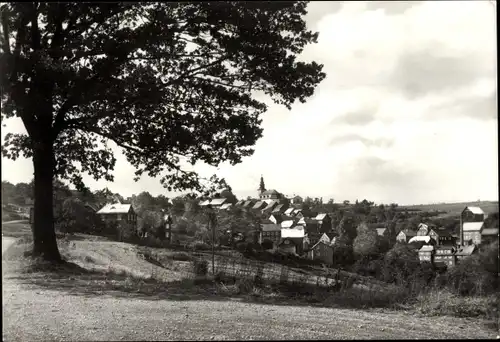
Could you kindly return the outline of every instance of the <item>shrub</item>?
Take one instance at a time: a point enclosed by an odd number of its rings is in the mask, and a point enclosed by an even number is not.
[[[174,254],[170,257],[172,260],[181,261],[189,261],[193,260],[193,257],[187,253],[183,252],[179,252]]]
[[[197,259],[193,261],[193,268],[195,275],[200,276],[206,276],[208,272],[208,262],[205,260],[199,259]]]
[[[240,294],[246,294],[251,293],[254,287],[254,282],[250,279],[245,278],[241,278],[236,281],[236,285]]]
[[[497,272],[498,262],[498,242],[486,247],[486,248],[478,254],[463,259],[459,264],[454,267],[449,269],[446,274],[447,278],[448,288],[455,293],[462,295],[482,295],[497,292],[498,284]]]
[[[189,242],[188,247],[191,249],[195,251],[200,250],[210,250],[211,248],[211,246],[206,243],[202,241],[194,241],[190,243]]]

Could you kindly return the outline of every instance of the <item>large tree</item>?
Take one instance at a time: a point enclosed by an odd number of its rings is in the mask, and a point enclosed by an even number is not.
[[[35,192],[34,254],[49,260],[60,260],[54,229],[51,199],[53,177],[68,179],[79,188],[83,188],[82,172],[111,181],[115,158],[107,142],[112,141],[122,148],[127,159],[136,169],[136,179],[145,172],[152,177],[161,176],[161,181],[168,190],[196,189],[201,192],[203,183],[197,173],[180,166],[199,161],[214,165],[227,161],[234,165],[253,153],[254,143],[262,136],[261,115],[267,108],[258,95],[268,95],[277,103],[290,108],[296,99],[303,102],[312,95],[316,86],[325,77],[320,64],[299,61],[298,57],[306,45],[316,42],[317,34],[307,30],[304,18],[307,2],[286,2],[98,3],[63,3],[19,2],[0,5],[2,22],[0,63],[1,67],[2,118],[18,117],[23,121],[27,134],[8,134],[2,147],[2,154],[15,160],[20,154],[34,160]]]

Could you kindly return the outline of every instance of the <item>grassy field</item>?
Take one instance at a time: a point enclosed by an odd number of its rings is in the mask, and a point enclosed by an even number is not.
[[[480,202],[471,202],[451,203],[429,204],[416,205],[408,206],[400,206],[403,208],[407,208],[412,210],[429,211],[436,211],[445,212],[447,213],[439,216],[458,216],[463,209],[467,206],[477,206],[481,208],[486,214],[490,214],[499,211],[499,203],[490,201],[482,201]]]

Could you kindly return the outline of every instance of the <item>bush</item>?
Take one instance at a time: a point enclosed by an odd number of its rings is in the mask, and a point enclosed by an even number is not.
[[[196,276],[206,276],[208,273],[208,263],[206,260],[198,259],[193,261],[193,270]]]
[[[189,261],[193,260],[193,256],[192,256],[187,253],[183,252],[179,252],[174,254],[170,257],[172,260],[181,261]]]
[[[189,244],[189,248],[196,251],[197,250],[210,250],[211,248],[212,247],[208,244],[202,241],[195,241]]]
[[[236,281],[236,285],[240,294],[246,294],[251,293],[254,287],[254,282],[250,279],[245,278],[241,278]]]
[[[492,265],[484,264],[482,263],[488,260],[488,255],[491,251],[486,251],[479,254],[471,256],[462,260],[459,264],[447,271],[447,280],[448,288],[453,292],[463,296],[470,295],[480,295],[494,293],[498,287],[498,279],[496,273],[490,271]]]

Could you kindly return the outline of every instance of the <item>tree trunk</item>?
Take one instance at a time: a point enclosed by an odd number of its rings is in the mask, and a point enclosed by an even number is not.
[[[54,156],[53,144],[49,140],[42,143],[36,143],[33,156],[34,169],[35,189],[33,237],[33,257],[40,257],[47,261],[58,262],[62,261],[58,248],[56,238],[54,224],[53,201],[53,178],[54,174],[53,170]]]

